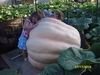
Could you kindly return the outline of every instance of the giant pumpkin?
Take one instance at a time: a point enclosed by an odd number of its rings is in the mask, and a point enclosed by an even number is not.
[[[53,63],[57,63],[57,59],[59,56],[61,52],[70,47],[73,47],[80,48],[80,36],[78,31],[73,27],[69,25],[68,25],[61,21],[54,18],[44,18],[38,22],[38,26],[35,28],[31,30],[28,41],[27,41],[28,57],[29,62],[35,67],[41,69],[42,69],[46,66]]]

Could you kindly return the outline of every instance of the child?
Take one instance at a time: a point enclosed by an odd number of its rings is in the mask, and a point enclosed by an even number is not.
[[[45,17],[53,17],[53,13],[52,13],[45,9],[42,9],[41,11],[43,19]]]
[[[22,32],[20,37],[19,38],[18,44],[18,48],[22,50],[22,53],[24,57],[25,62],[27,59],[27,54],[26,41],[28,40],[29,36],[30,30],[36,27],[38,25],[36,23],[42,18],[41,14],[39,12],[35,12],[33,13],[32,13],[30,17],[26,19],[24,23]]]
[[[55,18],[59,20],[62,20],[63,16],[63,13],[61,11],[58,11],[54,12],[54,16],[53,14],[54,18]]]

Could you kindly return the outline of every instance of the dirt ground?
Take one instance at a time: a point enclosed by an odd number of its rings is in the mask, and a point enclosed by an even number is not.
[[[4,60],[1,56],[0,54],[0,71],[6,69],[10,69],[6,62]]]
[[[13,60],[11,60],[11,58],[19,54],[20,52],[20,50],[18,49],[14,49],[16,50],[13,50],[7,53],[0,55],[0,71],[8,69],[16,69],[18,73],[18,75],[36,75],[40,73],[41,71],[41,70],[34,68],[28,61],[24,62],[23,60],[23,56],[20,57]]]

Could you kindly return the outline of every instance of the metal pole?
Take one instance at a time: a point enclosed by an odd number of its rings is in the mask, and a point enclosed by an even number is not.
[[[21,54],[18,55],[11,58],[11,60],[13,60],[23,55]]]
[[[35,0],[35,9],[37,12],[37,2],[39,1]]]

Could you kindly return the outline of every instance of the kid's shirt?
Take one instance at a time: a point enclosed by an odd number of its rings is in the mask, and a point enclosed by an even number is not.
[[[28,30],[24,29],[22,31],[22,35],[27,38],[29,38],[29,34],[31,30],[32,29],[26,29]],[[28,21],[29,22],[29,26],[33,26],[35,24],[32,22],[27,18],[25,21],[26,23]]]

